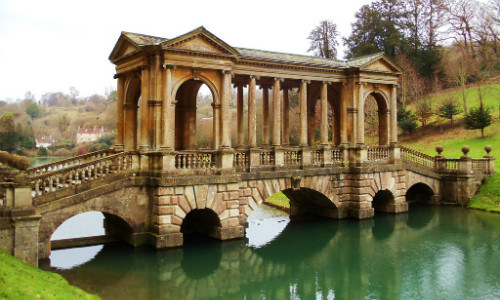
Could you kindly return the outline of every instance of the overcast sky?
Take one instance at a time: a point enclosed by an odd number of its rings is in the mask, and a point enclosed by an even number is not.
[[[329,19],[336,23],[342,36],[349,35],[355,12],[372,0],[329,1],[313,0],[291,1],[252,0],[248,1],[172,1],[88,0],[84,1],[58,0],[0,0],[0,100],[23,98],[26,92],[31,91],[39,100],[43,93],[61,91],[67,93],[72,85],[77,89],[82,97],[97,93],[104,94],[106,88],[117,88],[113,78],[114,66],[109,62],[108,57],[122,30],[169,38],[178,36],[203,25],[211,32],[232,46],[301,54],[307,54],[309,43],[307,37],[312,29],[322,20]]]

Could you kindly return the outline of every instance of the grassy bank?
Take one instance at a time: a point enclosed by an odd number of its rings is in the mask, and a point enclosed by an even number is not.
[[[13,257],[4,251],[0,249],[0,299],[11,299],[15,300],[32,299],[59,299],[63,300],[72,299],[101,299],[97,296],[89,294],[78,288],[70,285],[61,275],[44,271],[30,266]]]
[[[269,205],[283,211],[289,212],[290,205],[289,200],[282,192],[279,192],[275,194],[266,199],[264,202]]]

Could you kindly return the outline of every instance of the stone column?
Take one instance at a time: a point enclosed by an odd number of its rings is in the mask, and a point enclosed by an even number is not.
[[[328,112],[327,89],[327,82],[323,82],[321,88],[321,115],[320,136],[320,144],[324,147],[328,146]]]
[[[168,65],[164,64],[163,67],[165,69],[164,84],[164,91],[162,107],[162,117],[163,131],[162,148],[169,150],[173,150],[174,146],[175,134],[175,101],[172,101],[172,69],[175,69],[176,67],[172,65]]]
[[[390,129],[390,144],[397,144],[398,137],[397,116],[397,85],[393,85],[392,88],[391,98],[390,105],[391,105],[390,110],[390,121],[389,125]]]
[[[288,88],[283,88],[283,93],[282,114],[282,145],[286,146],[290,145],[290,141],[289,120],[289,101]]]
[[[221,125],[221,105],[219,102],[215,103],[217,99],[214,99],[214,103],[212,103],[214,119],[213,122],[213,136],[214,140],[213,141],[213,148],[214,150],[219,149],[221,141],[220,135],[221,131],[220,127]]]
[[[281,147],[281,109],[280,111],[281,106],[281,102],[280,95],[281,97],[280,87],[280,83],[284,80],[281,78],[274,78],[273,93],[273,146],[277,147]]]
[[[221,116],[222,114],[221,127],[222,125],[221,132],[221,137],[222,139],[221,144],[221,148],[226,149],[231,148],[231,116],[230,112],[229,103],[231,99],[231,71],[227,70],[223,70],[222,73],[223,78],[222,79],[221,107],[222,111]]]
[[[141,118],[140,122],[141,126],[140,131],[140,138],[139,145],[140,149],[149,149],[149,141],[148,137],[149,129],[149,86],[149,71],[148,67],[142,67],[141,74],[141,93],[140,108]]]
[[[269,146],[270,134],[269,113],[269,87],[266,86],[262,86],[263,94],[263,127],[262,142],[262,146]]]
[[[340,145],[344,147],[348,145],[347,122],[347,85],[346,83],[342,83],[341,91],[340,108]]]
[[[304,147],[308,146],[307,123],[307,84],[311,82],[303,79],[301,82],[299,98],[300,114],[300,146]]]
[[[236,148],[242,148],[244,147],[244,143],[243,122],[243,89],[245,85],[241,84],[236,84],[237,90],[237,144]]]
[[[251,74],[250,79],[248,94],[248,147],[252,148],[256,148],[257,145],[256,140],[256,76],[252,75]]]
[[[358,125],[353,128],[357,128],[357,139],[356,144],[359,145],[363,145],[365,144],[364,133],[365,126],[364,125],[364,92],[364,83],[360,82],[358,88],[358,97],[357,102],[356,100],[358,110],[357,111],[357,124]]]
[[[114,75],[118,79],[117,86],[117,99],[116,103],[117,109],[117,114],[116,127],[117,131],[115,148],[118,150],[122,150],[124,146],[124,92],[125,78],[121,75]]]

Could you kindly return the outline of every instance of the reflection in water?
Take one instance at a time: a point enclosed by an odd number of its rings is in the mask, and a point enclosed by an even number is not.
[[[289,217],[286,213],[265,205],[258,206],[247,220],[249,225],[246,231],[246,236],[248,239],[248,246],[250,247],[259,248],[270,243],[272,241],[281,233],[289,222]]]
[[[61,270],[70,269],[83,264],[93,259],[102,249],[104,245],[98,245],[94,246],[76,248],[57,250],[58,251],[53,251],[50,257],[51,266]]]
[[[500,295],[500,233],[497,229],[500,225],[500,216],[482,218],[482,214],[455,207],[439,207],[428,211],[431,217],[422,215],[420,219],[427,219],[425,226],[414,229],[407,220],[409,216],[378,215],[374,220],[325,220],[291,223],[272,241],[257,248],[244,239],[224,242],[201,240],[187,241],[185,247],[159,251],[149,248],[133,248],[120,243],[104,245],[102,249],[91,261],[68,270],[58,271],[72,283],[105,299],[498,299]],[[53,251],[54,260],[60,251]],[[426,210],[422,209],[419,213],[425,214]]]
[[[437,206],[431,205],[423,205],[415,204],[410,207],[408,214],[408,218],[407,225],[412,228],[417,229],[424,228],[428,224],[429,224],[433,217]]]

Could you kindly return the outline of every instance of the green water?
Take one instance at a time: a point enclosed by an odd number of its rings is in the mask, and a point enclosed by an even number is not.
[[[315,220],[289,223],[288,217],[265,213],[254,216],[247,231],[248,238],[232,241],[220,242],[198,236],[186,239],[184,248],[156,251],[148,247],[135,249],[123,244],[117,244],[68,250],[52,251],[52,268],[76,285],[105,299],[500,299],[500,216],[454,207],[424,207],[411,207],[408,214],[390,215],[378,214],[372,220]],[[91,253],[88,261],[75,266],[85,252]]]

